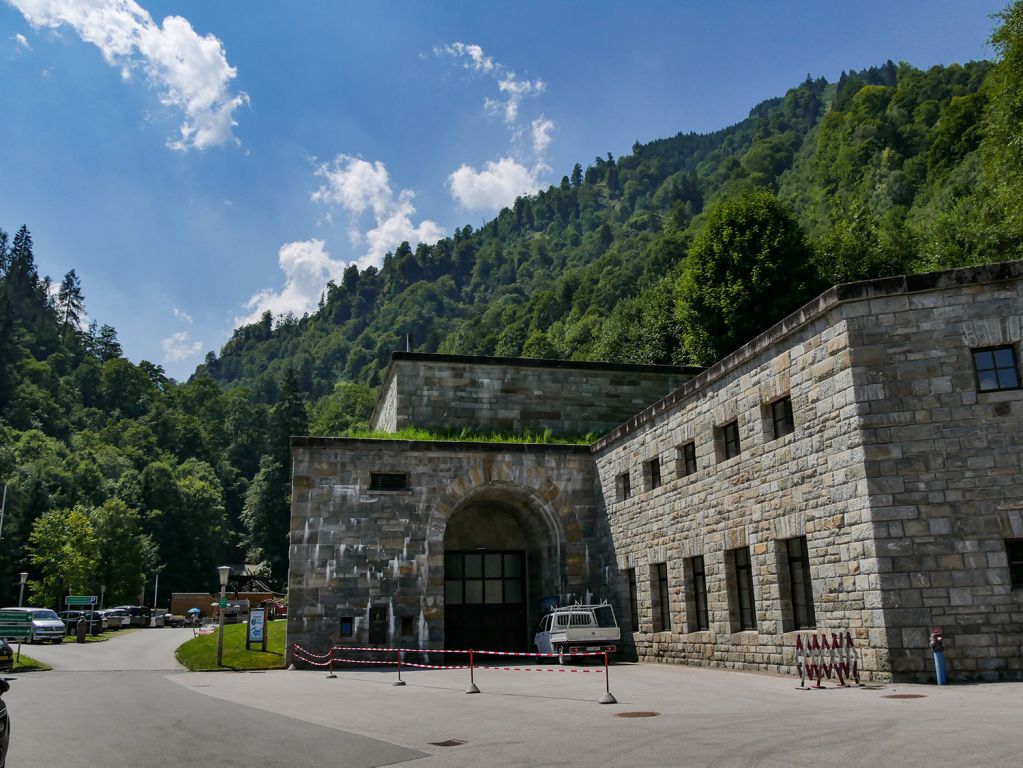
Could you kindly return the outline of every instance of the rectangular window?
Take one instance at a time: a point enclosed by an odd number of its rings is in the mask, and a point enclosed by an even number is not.
[[[349,638],[353,637],[354,622],[353,617],[340,617],[340,638]]]
[[[773,429],[772,434],[774,439],[776,439],[794,432],[794,423],[791,398],[787,396],[772,403],[770,407]]]
[[[792,611],[793,629],[799,629],[812,628],[816,626],[806,536],[785,540]]]
[[[659,458],[655,458],[645,463],[645,473],[649,490],[655,489],[661,485],[661,479]]]
[[[415,633],[416,618],[412,616],[402,616],[400,623],[400,635],[403,637],[412,637]]]
[[[724,425],[720,429],[721,451],[722,459],[725,460],[738,456],[741,450],[740,445],[738,425],[737,421],[734,421]]]
[[[371,472],[370,490],[377,491],[398,491],[408,489],[408,475],[405,473],[383,473]]]
[[[638,600],[636,573],[634,568],[627,571],[630,607],[630,616],[632,632],[639,632]]]
[[[743,547],[729,551],[734,585],[730,595],[733,600],[732,621],[733,631],[757,630],[756,620],[752,573],[749,547]]]
[[[704,557],[702,555],[688,558],[686,568],[689,585],[687,607],[689,632],[704,631],[709,630],[709,621]]]
[[[1018,389],[1020,385],[1015,350],[1012,345],[993,348],[973,350],[973,357],[979,391],[994,391]]]
[[[1011,585],[1013,589],[1019,589],[1023,588],[1023,539],[1007,539],[1005,543],[1008,557],[1010,572]]]
[[[616,482],[617,501],[623,501],[629,499],[631,496],[631,482],[629,472],[626,471],[617,476]]]
[[[684,477],[694,474],[697,470],[695,446],[695,442],[690,442],[678,447],[677,466],[678,477]]]
[[[444,576],[445,600],[448,605],[518,605],[524,603],[523,564],[523,553],[519,551],[492,551],[480,552],[450,551],[445,554],[445,571]]]
[[[671,622],[668,583],[668,572],[666,563],[659,563],[652,566],[652,575],[651,592],[655,599],[654,612],[654,632],[665,632],[671,630]]]

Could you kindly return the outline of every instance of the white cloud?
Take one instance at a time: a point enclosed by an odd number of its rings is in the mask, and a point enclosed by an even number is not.
[[[495,64],[492,58],[485,55],[481,46],[474,44],[464,44],[459,41],[449,45],[435,47],[433,52],[437,55],[446,55],[463,59],[463,67],[477,72],[488,73],[495,69]]]
[[[553,121],[542,116],[532,121],[531,125],[532,131],[532,139],[534,152],[539,155],[542,154],[551,141],[550,133],[555,127]]]
[[[177,138],[168,141],[168,146],[176,150],[202,149],[237,141],[232,130],[237,124],[233,117],[234,110],[249,102],[245,92],[233,93],[229,87],[237,71],[228,64],[222,42],[212,34],[202,37],[194,31],[189,21],[179,16],[167,16],[159,26],[146,10],[132,0],[8,0],[35,27],[58,28],[65,24],[71,26],[82,40],[96,45],[110,65],[119,68],[123,79],[130,80],[135,70],[142,70],[151,86],[158,90],[162,104],[182,111],[184,116]]]
[[[365,245],[366,250],[356,262],[361,269],[371,265],[380,266],[387,251],[393,251],[402,241],[408,241],[414,245],[421,242],[431,244],[442,238],[446,233],[437,223],[427,219],[413,224],[413,216],[416,210],[413,204],[414,193],[410,190],[402,190],[395,195],[386,167],[379,161],[371,163],[358,157],[341,154],[332,161],[319,165],[315,174],[325,180],[311,198],[315,202],[344,209],[352,218],[349,227],[349,238],[354,246]],[[362,234],[357,220],[365,213],[372,214],[374,226]]]
[[[465,163],[449,176],[448,182],[453,196],[462,207],[469,210],[497,210],[512,203],[516,197],[533,193],[540,187],[539,174],[547,167],[540,165],[531,170],[522,165],[510,157],[502,157],[497,162],[489,161],[483,170],[479,171]]]
[[[285,285],[278,291],[266,289],[252,296],[244,306],[249,314],[235,318],[235,325],[249,324],[257,321],[265,311],[270,311],[274,316],[289,313],[299,316],[316,310],[322,292],[330,279],[339,279],[346,263],[332,259],[327,251],[323,240],[315,239],[288,243],[280,248],[278,256],[279,264],[285,276]]]
[[[193,323],[193,319],[190,315],[174,306],[172,309],[173,316],[178,319],[191,325]]]
[[[191,341],[188,331],[182,331],[163,339],[160,343],[164,353],[164,362],[170,363],[181,361],[199,354],[203,346],[203,341]]]
[[[27,39],[23,34],[18,33],[14,35],[15,42],[21,47],[29,51],[33,51]]]

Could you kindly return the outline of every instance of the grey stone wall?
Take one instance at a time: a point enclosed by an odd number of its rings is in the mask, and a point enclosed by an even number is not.
[[[527,431],[577,435],[604,433],[668,394],[700,369],[584,362],[472,357],[394,352],[385,378],[384,391],[371,421],[374,429],[396,431],[411,426],[429,429],[449,429],[521,434]]]
[[[288,639],[309,649],[322,649],[335,642],[367,645],[369,612],[373,606],[387,606],[389,629],[387,645],[432,648],[444,647],[444,550],[449,517],[461,521],[456,547],[492,546],[517,532],[531,542],[527,556],[532,573],[527,598],[530,629],[538,618],[534,602],[543,594],[563,594],[566,599],[583,599],[586,593],[607,594],[604,578],[610,571],[591,542],[608,538],[593,514],[593,462],[586,447],[326,438],[292,438],[294,465],[290,555]],[[371,473],[408,473],[408,490],[371,491]],[[355,636],[347,639],[338,637],[341,617],[355,618]],[[414,628],[410,635],[400,635],[402,625]]]

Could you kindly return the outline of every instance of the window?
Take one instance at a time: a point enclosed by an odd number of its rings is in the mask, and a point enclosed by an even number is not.
[[[393,491],[406,490],[408,487],[408,475],[405,473],[382,473],[372,472],[371,476],[370,489],[374,491]]]
[[[785,540],[789,581],[789,590],[791,602],[791,617],[793,624],[793,629],[801,629],[812,628],[816,626],[806,536]]]
[[[353,637],[354,631],[354,622],[353,617],[340,617],[340,638],[349,638]]]
[[[1019,589],[1023,588],[1023,539],[1010,539],[1005,541],[1008,557],[1010,572],[1011,585],[1013,589]]]
[[[623,501],[629,499],[631,496],[631,484],[629,472],[627,471],[617,476],[616,483],[617,501]]]
[[[639,632],[638,601],[637,582],[635,568],[627,570],[630,607],[630,618],[632,631]]]
[[[677,461],[678,465],[677,470],[679,478],[691,475],[695,473],[697,469],[695,447],[695,442],[690,442],[679,447]]]
[[[656,457],[645,463],[645,472],[648,488],[648,490],[653,490],[661,485],[661,476],[660,471],[659,458]]]
[[[523,552],[477,551],[468,552],[454,551],[445,554],[445,602],[450,605],[481,604],[495,605],[520,604],[524,602],[523,570]]]
[[[667,563],[658,563],[651,567],[651,593],[655,597],[654,614],[654,632],[663,632],[671,630],[670,606],[669,601]]]
[[[987,349],[973,350],[973,357],[979,391],[994,391],[1016,389],[1020,387],[1014,347],[1009,346]]]
[[[774,402],[770,406],[771,418],[773,427],[772,436],[776,439],[794,432],[795,429],[792,409],[791,398],[787,396]]]
[[[732,601],[732,631],[756,630],[756,622],[753,583],[749,547],[744,547],[729,551],[733,582],[730,597]]]
[[[727,460],[740,454],[740,445],[738,425],[737,420],[724,425],[720,429],[721,452],[722,460]]]
[[[705,631],[709,630],[709,620],[704,559],[702,555],[688,558],[686,565],[686,572],[689,588],[687,592],[688,632]]]
[[[400,635],[403,637],[412,637],[415,633],[416,617],[410,616],[402,616],[400,622]]]

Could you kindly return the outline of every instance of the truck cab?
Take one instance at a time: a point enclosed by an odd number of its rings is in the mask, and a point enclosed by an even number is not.
[[[568,654],[586,652],[604,652],[613,655],[617,650],[617,644],[620,639],[620,631],[611,606],[607,604],[594,605],[575,605],[556,608],[541,618],[534,636],[534,642],[537,652],[547,654]],[[559,656],[559,661],[564,664],[565,656]]]

